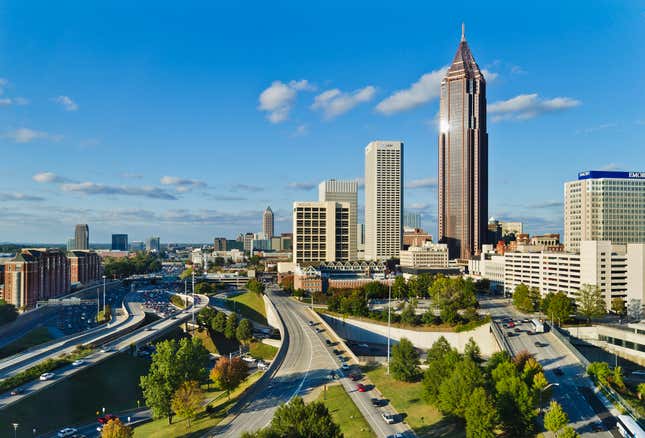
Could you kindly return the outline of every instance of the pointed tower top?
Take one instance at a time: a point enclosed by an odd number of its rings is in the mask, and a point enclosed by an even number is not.
[[[465,36],[465,24],[466,23],[462,22],[462,27],[461,42],[466,41]]]

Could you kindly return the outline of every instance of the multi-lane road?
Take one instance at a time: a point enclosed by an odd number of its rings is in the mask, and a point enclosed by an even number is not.
[[[521,351],[527,351],[535,356],[544,368],[546,376],[549,382],[557,384],[552,390],[553,399],[560,403],[569,417],[571,425],[583,436],[598,438],[621,437],[616,430],[610,430],[613,426],[612,415],[594,394],[591,382],[585,375],[585,371],[582,366],[577,360],[555,337],[552,333],[537,333],[530,335],[525,330],[532,330],[531,323],[522,323],[517,326],[522,330],[518,332],[502,327],[501,317],[512,317],[515,321],[527,318],[518,313],[508,304],[508,300],[498,299],[482,299],[480,303],[482,312],[490,313],[494,320],[493,322],[499,326],[515,354]],[[514,334],[509,337],[509,332]],[[602,428],[607,430],[597,430]]]
[[[334,356],[324,341],[325,332],[319,333],[307,323],[311,318],[306,309],[285,295],[268,291],[267,295],[271,300],[284,323],[285,332],[283,342],[287,343],[284,357],[276,369],[271,379],[260,381],[253,391],[248,403],[240,407],[236,413],[209,432],[208,436],[240,437],[244,432],[257,430],[269,424],[277,408],[297,395],[304,396],[313,390],[329,383],[332,370],[341,376],[340,381],[379,437],[391,436],[397,433],[406,433],[407,427],[403,424],[388,425],[381,417],[379,408],[373,407],[370,403],[370,393],[358,393],[353,382],[343,374],[339,360]]]

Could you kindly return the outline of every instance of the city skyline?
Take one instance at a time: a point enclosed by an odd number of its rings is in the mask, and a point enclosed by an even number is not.
[[[107,31],[101,19],[80,8],[44,9],[37,14],[14,4],[1,12],[2,25],[0,146],[4,152],[0,196],[7,213],[0,216],[0,241],[64,243],[75,223],[89,223],[93,242],[109,242],[113,232],[124,232],[139,239],[158,234],[164,242],[183,241],[208,242],[218,235],[233,237],[240,232],[261,230],[262,210],[269,204],[275,207],[276,234],[290,230],[292,201],[316,199],[316,186],[325,179],[361,179],[363,146],[375,138],[398,138],[406,144],[404,209],[421,213],[425,230],[436,235],[436,148],[439,83],[465,20],[468,40],[487,79],[490,145],[490,217],[522,221],[529,233],[562,232],[562,184],[584,169],[644,170],[645,162],[640,149],[645,118],[633,87],[615,87],[615,83],[636,83],[643,61],[630,56],[643,38],[642,9],[634,4],[615,5],[597,11],[561,4],[556,19],[550,11],[555,3],[511,16],[504,5],[447,10],[447,6],[421,6],[390,12],[378,7],[350,9],[339,19],[335,5],[314,12],[303,22],[292,9],[268,12],[259,6],[237,31],[225,21],[244,13],[234,7],[219,12],[217,31],[206,26],[215,11],[204,7],[203,17],[160,7],[155,22],[140,22],[141,8],[107,7],[104,12],[122,31],[117,35]],[[396,18],[410,24],[395,34],[380,35],[369,30],[368,22]],[[284,30],[293,20],[303,27],[303,39],[295,44],[283,44],[294,29]],[[326,154],[314,168],[305,162],[309,150]],[[322,30],[332,18],[338,26],[334,39]],[[432,14],[441,14],[442,21],[431,27],[421,25]],[[360,190],[359,211],[364,209],[364,192]],[[258,38],[270,28],[272,36],[264,41]],[[265,16],[275,19],[269,28],[262,22]],[[270,63],[275,56],[285,62]]]

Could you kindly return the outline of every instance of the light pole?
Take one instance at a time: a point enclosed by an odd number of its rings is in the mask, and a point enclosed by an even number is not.
[[[97,324],[99,322],[100,304],[100,290],[98,286],[96,290],[97,294],[97,311],[96,320]]]
[[[545,387],[539,391],[540,396],[539,399],[539,412],[542,413],[542,393],[548,389],[553,386],[559,386],[559,383],[552,383],[550,384],[549,384]]]
[[[193,300],[192,307],[192,320],[193,328],[194,330],[195,322],[195,276],[195,272],[193,269],[192,274],[192,296]]]
[[[12,425],[14,429],[14,438],[16,438],[17,434],[17,430],[19,426],[19,424],[17,423],[12,423]]]
[[[103,280],[103,307],[105,313],[106,303],[106,276],[104,275],[102,276]],[[105,314],[104,317],[105,319]]]
[[[390,335],[391,313],[391,282],[388,282],[388,317],[387,340],[387,375],[391,374],[390,373],[390,344],[391,340]]]

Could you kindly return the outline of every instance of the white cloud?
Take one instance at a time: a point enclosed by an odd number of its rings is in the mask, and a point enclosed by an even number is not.
[[[170,185],[175,186],[176,191],[182,193],[188,192],[195,188],[202,187],[206,187],[206,183],[202,181],[171,176],[163,176],[160,181],[162,185]]]
[[[432,188],[437,186],[437,177],[429,177],[427,178],[418,179],[410,181],[406,184],[406,188],[412,189],[419,188]]]
[[[76,102],[75,102],[68,96],[61,95],[54,98],[54,101],[60,105],[67,111],[74,111],[78,110],[78,106]]]
[[[50,134],[46,132],[33,130],[26,128],[20,128],[6,133],[5,136],[11,139],[17,143],[28,143],[34,140],[40,139],[56,141],[60,141],[63,137],[60,135],[56,135]]]
[[[33,175],[32,178],[33,180],[40,183],[60,183],[71,182],[71,180],[65,177],[56,174],[52,172],[43,172]]]
[[[493,72],[487,69],[482,69],[481,71],[487,83],[493,82],[494,80],[498,78],[499,74],[495,72]]]
[[[300,190],[304,190],[306,191],[314,189],[317,185],[315,183],[303,182],[290,182],[292,183],[288,183],[287,187],[291,189]]]
[[[576,130],[576,134],[590,134],[599,131],[607,129],[616,127],[618,125],[615,123],[605,123],[599,125],[586,128],[582,129]]]
[[[419,210],[424,210],[430,207],[431,205],[432,204],[418,202],[416,203],[414,203],[410,204],[408,208],[410,209]]]
[[[167,200],[176,200],[177,197],[163,189],[157,187],[143,186],[118,186],[106,185],[87,181],[79,183],[66,183],[61,185],[61,189],[66,192],[74,192],[89,195],[116,195],[133,196]]]
[[[287,84],[278,80],[273,82],[269,87],[262,91],[259,97],[259,110],[268,112],[267,118],[272,123],[279,123],[287,119],[295,101],[296,96],[299,91],[309,91],[316,88],[305,79],[298,81],[291,81]]]
[[[439,97],[440,91],[440,85],[449,67],[445,66],[444,67],[421,76],[419,80],[406,89],[400,90],[383,100],[376,106],[376,110],[381,113],[388,115],[411,109],[424,104]]]
[[[524,120],[532,118],[544,113],[561,111],[578,106],[582,103],[575,99],[567,97],[558,97],[550,99],[543,99],[539,97],[537,93],[519,95],[507,100],[495,102],[488,106],[488,113],[493,115],[492,121],[497,121],[509,119],[514,120]]]
[[[369,85],[363,88],[358,89],[350,93],[345,93],[338,89],[333,89],[327,90],[316,96],[311,108],[315,110],[319,109],[323,111],[325,118],[330,119],[345,113],[361,103],[368,102],[374,97],[376,89],[373,86]]]
[[[0,201],[41,201],[45,199],[38,196],[31,195],[27,195],[22,193],[17,192],[9,193],[4,193],[0,192]]]
[[[13,98],[0,98],[0,106],[20,105],[18,106],[27,105],[29,102],[29,100],[25,98],[21,97],[17,97]]]
[[[295,137],[304,136],[308,134],[308,127],[306,124],[302,124],[297,126],[292,136]]]
[[[604,171],[610,171],[623,170],[626,168],[625,167],[619,164],[613,163],[609,163],[599,168],[599,170]]]

